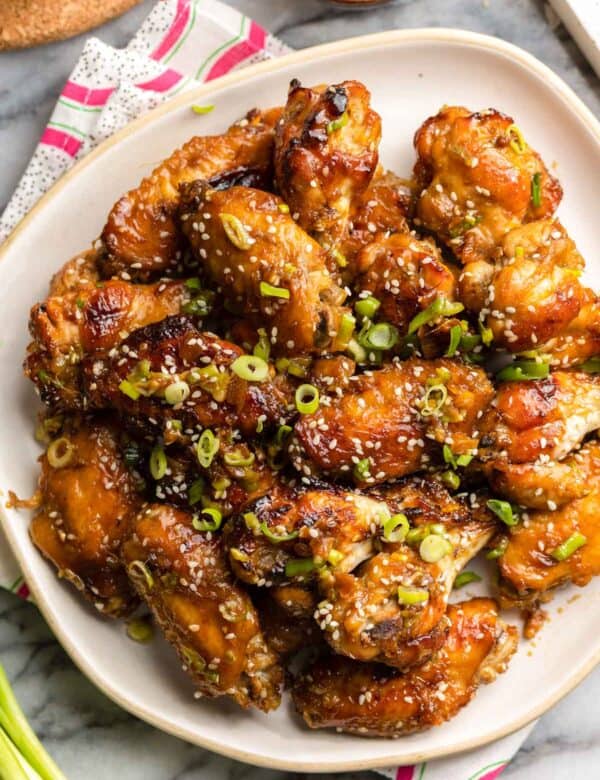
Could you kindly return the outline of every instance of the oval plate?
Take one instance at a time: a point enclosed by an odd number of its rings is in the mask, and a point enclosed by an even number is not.
[[[0,402],[0,487],[23,496],[31,495],[36,484],[39,449],[33,438],[36,401],[31,385],[22,377],[21,366],[28,339],[26,325],[30,306],[45,296],[50,275],[67,259],[88,246],[99,233],[113,201],[191,135],[220,132],[250,108],[283,103],[288,83],[294,76],[309,84],[358,78],[372,90],[374,107],[383,115],[382,161],[397,173],[408,175],[413,163],[412,135],[421,122],[445,103],[465,104],[477,110],[493,106],[514,116],[532,144],[558,173],[566,192],[559,214],[590,263],[596,254],[597,210],[600,194],[600,127],[592,115],[558,77],[527,53],[496,39],[464,32],[438,29],[390,32],[309,49],[241,71],[182,95],[128,126],[73,168],[38,204],[9,239],[1,251],[3,303],[0,312],[0,374],[4,379]],[[58,639],[82,671],[113,700],[142,719],[185,740],[248,763],[300,772],[342,771],[417,762],[474,748],[512,732],[539,716],[583,679],[600,659],[600,634],[594,620],[600,598],[600,579],[583,591],[561,591],[551,606],[552,618],[532,647],[523,644],[507,672],[492,685],[482,687],[471,704],[447,725],[398,740],[370,739],[307,730],[293,712],[289,699],[272,715],[243,711],[227,701],[194,701],[191,686],[162,640],[144,648],[126,639],[122,624],[106,622],[83,604],[71,587],[60,582],[29,541],[27,512],[3,511],[3,525],[36,601]],[[188,109],[191,103],[215,103],[215,111],[200,118]],[[597,260],[587,273],[598,285],[600,265]],[[465,588],[459,595],[467,598],[476,589]]]

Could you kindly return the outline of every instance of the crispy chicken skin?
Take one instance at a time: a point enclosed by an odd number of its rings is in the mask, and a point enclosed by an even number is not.
[[[371,485],[415,472],[425,467],[433,454],[446,442],[456,454],[466,454],[476,450],[478,442],[478,418],[493,397],[493,389],[483,370],[456,361],[411,359],[356,376],[350,388],[339,398],[333,398],[313,414],[304,414],[294,427],[294,440],[290,446],[293,464],[305,475],[323,473],[331,476],[351,478],[359,485]]]
[[[163,162],[135,188],[118,200],[112,209],[102,233],[102,240],[106,250],[101,263],[102,273],[105,278],[120,274],[126,279],[144,281],[181,268],[183,246],[182,237],[175,216],[180,197],[179,189],[182,184],[200,179],[208,181],[215,187],[225,187],[235,183],[269,187],[272,176],[272,158],[274,139],[273,127],[280,115],[280,109],[273,109],[266,112],[252,111],[241,121],[231,126],[226,133],[216,136],[195,136]]]
[[[182,315],[166,318],[155,324],[136,330],[114,350],[91,356],[83,360],[83,382],[88,404],[93,408],[113,408],[125,415],[154,420],[161,429],[169,419],[183,420],[183,428],[232,427],[250,435],[255,435],[260,419],[266,427],[285,420],[288,402],[286,379],[260,382],[249,382],[233,373],[229,367],[243,352],[238,346],[199,329],[194,317]],[[191,392],[187,398],[174,406],[165,400],[165,388],[177,381],[187,382]],[[122,390],[124,380],[130,383],[140,395],[134,398]]]
[[[179,312],[183,304],[189,300],[190,294],[183,281],[162,281],[147,285],[133,284],[119,280],[110,280],[100,284],[83,284],[69,288],[60,283],[60,293],[52,293],[43,303],[37,304],[32,308],[29,327],[33,340],[29,346],[24,371],[36,385],[43,401],[49,405],[76,410],[86,407],[81,391],[81,361],[84,355],[90,356],[101,350],[109,350],[123,340],[129,332]]]
[[[500,590],[508,607],[516,603],[523,605],[535,603],[546,591],[568,582],[581,586],[587,585],[591,578],[600,574],[600,527],[597,514],[600,510],[600,481],[597,474],[591,482],[591,491],[586,496],[566,504],[555,511],[538,511],[529,513],[529,519],[511,529],[506,550],[499,560],[501,580]],[[575,533],[583,534],[587,542],[564,560],[556,560],[552,553]]]
[[[198,260],[208,275],[223,293],[230,307],[251,320],[259,327],[266,327],[273,347],[288,354],[331,352],[346,347],[336,339],[345,310],[342,305],[346,295],[329,274],[324,253],[320,246],[301,229],[283,207],[283,202],[276,196],[253,188],[234,187],[221,191],[214,190],[198,181],[184,190],[181,212],[183,229]]]
[[[143,508],[133,522],[129,536],[123,545],[122,555],[130,576],[141,597],[147,602],[166,637],[176,650],[185,670],[189,673],[201,694],[211,697],[229,695],[243,707],[253,705],[266,712],[279,706],[282,671],[273,652],[269,649],[262,633],[257,613],[247,593],[236,585],[226,565],[220,536],[194,530],[192,513],[160,504],[150,504]]]
[[[370,92],[358,81],[346,81],[336,85],[305,88],[295,79],[291,84],[282,119],[277,125],[275,148],[275,172],[278,189],[301,227],[318,240],[329,253],[336,248],[347,231],[353,208],[367,188],[377,168],[379,143],[381,135],[381,120],[378,114],[370,108]]]
[[[418,224],[432,232],[465,264],[491,257],[505,233],[521,224],[552,215],[561,200],[562,190],[558,182],[549,172],[537,153],[529,147],[515,127],[512,118],[492,109],[474,114],[462,107],[447,107],[425,121],[414,137],[418,158],[414,173],[421,191],[416,210]]]
[[[334,727],[341,731],[367,736],[397,736],[418,732],[447,721],[472,699],[480,682],[487,683],[504,671],[517,646],[516,628],[507,625],[499,618],[496,604],[488,599],[474,599],[448,607],[450,630],[444,646],[428,663],[404,673],[376,664],[364,664],[340,657],[325,657],[299,676],[293,688],[293,698],[297,709],[310,728]]]
[[[432,240],[417,240],[411,233],[396,233],[369,244],[359,254],[356,262],[358,275],[355,281],[355,287],[360,293],[374,296],[382,304],[377,314],[378,318],[395,325],[404,335],[412,318],[420,311],[428,307],[436,298],[441,297],[451,300],[455,300],[456,282],[454,274],[442,261],[440,252]]]
[[[49,452],[41,456],[42,471],[39,484],[42,502],[29,528],[33,544],[56,566],[59,576],[70,581],[102,614],[112,617],[124,617],[138,605],[119,557],[120,545],[125,536],[130,518],[136,512],[139,501],[134,482],[119,453],[116,428],[110,421],[87,418],[68,418],[60,434],[49,446]]]
[[[495,522],[492,515],[479,503],[472,511],[462,500],[454,498],[439,483],[426,479],[409,479],[399,485],[373,491],[372,495],[380,495],[388,507],[388,516],[403,512],[413,528],[425,532],[433,526],[451,544],[451,550],[436,562],[426,562],[420,554],[418,541],[409,543],[392,543],[382,540],[383,550],[352,571],[335,566],[321,574],[319,586],[324,597],[315,616],[333,650],[337,653],[362,661],[376,661],[404,669],[424,662],[443,644],[448,628],[446,614],[448,601],[456,575],[495,534]],[[427,600],[410,606],[398,598],[398,587],[427,591]]]
[[[545,379],[519,382],[506,382],[499,387],[496,397],[481,421],[481,436],[479,456],[483,461],[492,462],[528,463],[537,460],[542,463],[552,460],[562,460],[572,449],[576,448],[587,434],[600,427],[600,376],[579,372],[560,371],[556,370]]]

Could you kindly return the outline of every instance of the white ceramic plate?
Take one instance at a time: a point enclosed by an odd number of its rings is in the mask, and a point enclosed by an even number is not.
[[[36,483],[38,448],[32,436],[36,398],[20,369],[28,338],[26,326],[30,305],[45,296],[50,275],[68,258],[89,245],[99,233],[112,202],[190,135],[219,132],[251,107],[282,103],[292,76],[308,84],[354,78],[364,81],[373,93],[373,105],[383,116],[382,160],[395,171],[408,175],[413,164],[412,135],[421,122],[445,103],[460,103],[475,108],[494,106],[514,116],[535,148],[556,168],[566,192],[559,212],[599,281],[597,207],[600,200],[600,126],[562,81],[526,53],[498,40],[469,33],[443,30],[416,30],[380,34],[307,50],[245,70],[180,97],[133,124],[95,151],[63,179],[28,216],[3,249],[1,266],[0,349],[0,488],[30,496]],[[336,771],[415,762],[476,747],[517,729],[538,716],[576,685],[600,659],[599,603],[600,579],[583,591],[564,590],[551,605],[552,619],[533,645],[523,645],[505,675],[479,691],[474,701],[449,723],[424,733],[396,740],[368,739],[307,730],[293,712],[288,700],[272,715],[243,711],[228,702],[197,702],[171,651],[160,640],[144,648],[126,639],[122,625],[102,620],[83,604],[72,588],[60,582],[28,541],[28,513],[7,510],[3,517],[5,529],[39,607],[72,659],[108,696],[139,717],[186,740],[249,763],[298,771]],[[195,102],[216,104],[214,113],[200,118],[188,109]]]

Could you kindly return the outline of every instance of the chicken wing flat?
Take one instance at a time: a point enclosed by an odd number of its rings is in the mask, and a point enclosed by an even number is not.
[[[387,237],[375,240],[359,253],[356,263],[358,276],[355,280],[355,286],[361,296],[371,295],[379,301],[378,318],[395,325],[404,336],[407,332],[410,321],[421,311],[433,303],[437,297],[452,301],[456,297],[456,282],[454,274],[442,261],[440,252],[432,240],[417,240],[411,233],[395,233]]]
[[[276,196],[253,188],[236,187],[218,192],[199,182],[186,189],[183,196],[181,217],[184,231],[196,256],[208,275],[224,294],[230,308],[254,321],[257,327],[266,327],[271,343],[287,354],[335,351],[346,347],[347,340],[337,341],[345,310],[342,305],[346,294],[328,273],[324,251],[299,227],[288,212],[288,207]]]
[[[598,523],[598,512],[600,508],[600,479],[596,476],[591,483],[591,492],[584,497],[566,504],[555,511],[538,511],[528,513],[528,519],[511,529],[506,548],[499,560],[501,578],[500,589],[508,606],[515,604],[526,605],[534,603],[549,590],[568,582],[583,586],[600,573],[600,527]]]
[[[83,362],[83,383],[88,404],[93,408],[113,408],[125,415],[147,420],[163,430],[167,421],[176,419],[182,422],[183,430],[222,427],[237,429],[254,436],[258,428],[286,421],[288,400],[285,380],[247,381],[230,370],[231,364],[244,353],[236,345],[199,329],[193,316],[185,315],[166,318],[152,325],[136,330],[115,349],[86,358]],[[168,389],[174,386],[177,392],[173,399]]]
[[[432,232],[465,264],[491,257],[505,233],[521,224],[552,215],[561,200],[562,190],[558,182],[549,172],[539,156],[526,142],[511,118],[493,109],[473,114],[464,107],[447,107],[426,121],[416,133],[415,143],[418,159],[415,168],[415,177],[421,190],[416,209],[418,224]]]
[[[544,379],[519,382],[507,382],[500,385],[496,397],[481,421],[481,436],[479,456],[482,460],[490,462],[530,463],[537,460],[541,463],[563,459],[572,450],[577,447],[587,434],[600,427],[600,377],[582,372],[556,370]]]
[[[236,585],[227,567],[220,537],[194,527],[194,514],[161,504],[152,504],[144,507],[133,521],[129,538],[123,543],[122,554],[129,574],[141,597],[147,602],[166,637],[176,650],[185,670],[190,674],[200,693],[209,697],[228,695],[244,707],[253,705],[266,712],[279,705],[282,671],[273,652],[268,647],[261,630],[257,613],[247,593]]]
[[[281,123],[277,125],[275,149],[275,171],[278,188],[300,226],[318,241],[331,254],[346,233],[353,208],[367,188],[377,168],[379,143],[381,135],[381,118],[370,106],[370,92],[358,81],[346,81],[336,85],[305,88],[295,79],[291,84]]]
[[[104,615],[118,617],[126,615],[137,606],[137,601],[119,557],[120,545],[126,534],[130,518],[137,510],[139,499],[134,480],[123,462],[119,450],[115,425],[100,419],[84,418],[69,418],[64,424],[59,436],[50,442],[47,451],[41,458],[42,469],[39,486],[42,498],[41,507],[32,520],[30,532],[33,543],[57,568],[58,576],[68,580]]]
[[[322,473],[330,476],[352,478],[358,485],[373,485],[423,469],[429,463],[431,455],[445,443],[457,454],[473,454],[478,446],[478,420],[494,394],[493,387],[481,369],[450,360],[429,360],[412,359],[357,376],[350,388],[339,398],[333,398],[313,414],[303,415],[294,427],[294,439],[290,447],[293,464],[305,475]]]
[[[34,306],[31,312],[29,327],[33,340],[29,346],[24,370],[37,387],[43,402],[50,406],[77,410],[86,408],[81,386],[81,361],[85,355],[90,356],[101,350],[108,350],[118,344],[133,330],[178,313],[190,297],[190,292],[183,281],[163,281],[145,285],[132,284],[121,280],[112,280],[102,283],[85,285],[52,295],[42,303]]]
[[[443,644],[448,630],[447,605],[456,575],[495,534],[495,522],[491,513],[478,504],[472,511],[462,500],[451,497],[445,489],[432,480],[412,480],[375,492],[385,499],[389,517],[403,515],[412,526],[403,543],[391,541],[383,533],[383,550],[350,572],[336,565],[322,573],[319,585],[324,600],[319,603],[316,618],[334,652],[362,661],[376,661],[404,669],[424,662]],[[429,555],[428,546],[435,550],[435,555]],[[385,530],[385,514],[381,522]]]
[[[488,599],[474,599],[449,607],[450,630],[444,646],[428,663],[404,673],[376,664],[364,664],[337,656],[319,661],[296,680],[292,695],[297,709],[310,728],[334,727],[340,731],[367,736],[398,736],[418,732],[447,721],[472,699],[480,682],[489,683],[505,670],[517,646],[516,628],[507,625],[499,618],[496,604]]]
[[[280,117],[280,108],[264,112],[252,111],[241,121],[231,126],[226,133],[216,136],[194,137],[164,161],[136,188],[127,193],[113,206],[102,234],[102,240],[106,251],[101,263],[104,278],[117,275],[125,279],[144,281],[181,268],[184,243],[175,216],[180,198],[179,188],[182,184],[200,179],[208,181],[215,187],[229,186],[236,183],[269,187],[272,179],[272,158],[274,139],[274,125]]]

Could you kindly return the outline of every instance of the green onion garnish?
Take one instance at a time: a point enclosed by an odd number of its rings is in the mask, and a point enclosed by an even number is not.
[[[368,297],[358,300],[355,305],[355,311],[358,316],[371,320],[372,320],[382,303],[374,297],[369,295]]]
[[[361,365],[367,361],[367,352],[363,346],[353,337],[349,342],[346,349],[354,360]]]
[[[190,486],[188,492],[188,503],[193,506],[201,500],[203,495],[204,489],[204,480],[201,478],[197,478]]]
[[[201,280],[197,277],[191,277],[186,280],[185,283],[186,288],[193,291],[199,291],[201,288]]]
[[[199,463],[202,467],[207,468],[210,466],[216,453],[218,452],[220,444],[219,440],[210,429],[205,429],[202,433],[198,441],[196,448],[196,452]]]
[[[330,121],[327,125],[327,133],[328,135],[344,127],[348,123],[349,117],[347,112],[344,112],[340,117],[334,120]]]
[[[444,384],[435,384],[428,388],[422,401],[421,415],[424,417],[431,416],[437,416],[441,411],[448,397],[448,390]]]
[[[165,401],[174,406],[182,403],[190,396],[190,388],[186,381],[178,381],[166,386],[164,393]]]
[[[124,394],[134,401],[139,399],[140,395],[139,391],[129,380],[125,379],[119,383],[119,390]]]
[[[536,172],[533,176],[531,182],[531,200],[535,208],[540,207],[541,203],[541,172]]]
[[[397,590],[397,596],[399,603],[407,606],[423,604],[429,600],[429,593],[427,589],[403,586],[399,586]]]
[[[527,146],[522,132],[518,126],[512,123],[507,129],[507,133],[510,140],[510,147],[518,154],[522,154],[526,150]]]
[[[287,288],[279,287],[270,284],[266,282],[260,282],[259,288],[261,296],[266,297],[275,297],[285,299],[290,299],[290,292]]]
[[[538,362],[534,360],[517,360],[512,363],[501,370],[495,377],[500,381],[528,381],[546,378],[549,374],[550,370],[549,364],[544,362]]]
[[[237,248],[241,250],[246,250],[250,248],[254,242],[248,233],[240,219],[233,214],[225,213],[221,213],[219,217],[226,235],[230,242]]]
[[[152,589],[154,586],[154,579],[146,564],[140,560],[134,560],[128,565],[127,570],[130,577],[135,580],[139,580],[141,575],[148,589]]]
[[[475,582],[480,582],[482,578],[476,573],[471,571],[464,571],[457,576],[454,582],[454,589],[458,589],[468,584]]]
[[[270,356],[270,342],[265,329],[259,327],[258,332],[259,339],[253,349],[253,354],[264,361],[268,361]]]
[[[363,481],[369,477],[370,473],[370,468],[371,464],[369,458],[363,458],[356,463],[354,469],[354,475],[358,480]]]
[[[333,257],[336,261],[338,267],[343,268],[347,266],[347,261],[346,257],[342,252],[337,249],[334,249],[333,254],[332,252]]]
[[[420,327],[433,321],[442,316],[452,316],[458,313],[464,309],[463,304],[458,302],[452,302],[443,297],[438,297],[429,306],[414,317],[409,323],[408,334],[411,335],[417,331]]]
[[[285,214],[289,214],[290,210],[290,209],[288,205],[284,203],[280,203],[279,205],[278,203],[278,208],[279,212]]]
[[[319,391],[314,385],[308,384],[302,384],[297,389],[295,395],[295,401],[296,409],[302,414],[311,414],[317,411],[319,407]]]
[[[460,487],[461,481],[459,475],[455,471],[449,470],[445,470],[441,475],[441,480],[445,486],[452,490],[456,490]]]
[[[206,317],[211,311],[215,296],[212,291],[202,290],[191,300],[183,304],[181,308],[183,313],[200,317]]]
[[[160,480],[165,476],[167,469],[167,459],[164,450],[160,445],[156,445],[151,452],[149,464],[151,475],[156,480]]]
[[[251,465],[255,459],[255,454],[250,452],[246,454],[240,451],[225,452],[223,459],[227,465],[235,467],[242,467]]]
[[[298,537],[299,532],[295,531],[284,534],[277,534],[272,531],[271,530],[264,521],[259,524],[259,528],[263,535],[271,541],[276,544],[292,540]],[[286,576],[287,574],[287,566],[286,568]]]
[[[492,329],[484,325],[483,322],[479,321],[478,324],[483,344],[487,347],[490,346],[493,341],[493,333]]]
[[[368,328],[365,332],[360,334],[359,339],[360,344],[367,349],[384,350],[392,349],[399,342],[399,332],[396,327],[388,323],[378,323]]]
[[[129,638],[140,643],[147,643],[151,641],[153,637],[153,629],[152,625],[148,620],[140,619],[132,619],[127,624],[126,631]]]
[[[206,515],[210,520],[201,520],[196,514],[192,519],[192,524],[195,530],[202,532],[212,532],[217,530],[220,528],[222,521],[222,514],[220,510],[213,507],[202,509],[201,515]]]
[[[75,452],[75,448],[71,441],[66,436],[61,436],[50,443],[47,449],[46,454],[47,459],[50,466],[55,469],[60,469],[66,467],[71,462]]]
[[[454,325],[450,330],[450,339],[448,348],[445,354],[448,357],[453,357],[461,343],[461,339],[463,335],[463,331],[461,325]]]
[[[560,562],[565,560],[571,556],[575,551],[587,543],[587,538],[579,532],[574,532],[570,537],[554,549],[550,554],[556,561]]]
[[[428,563],[436,563],[444,557],[452,552],[453,548],[449,541],[442,536],[432,533],[422,540],[419,547],[419,553],[422,559]]]
[[[301,576],[311,573],[318,567],[312,558],[301,558],[299,559],[291,559],[286,562],[285,569],[285,576],[289,577]]]
[[[450,447],[446,444],[443,445],[443,455],[444,461],[455,469],[458,467],[465,467],[469,465],[474,456],[466,454],[455,456]]]
[[[211,104],[207,105],[192,105],[191,108],[194,113],[200,115],[204,115],[210,113],[214,110],[215,106]]]
[[[278,430],[276,436],[276,443],[280,446],[293,430],[291,426],[287,425],[281,425]]]
[[[397,513],[387,518],[383,521],[383,536],[386,541],[396,543],[404,541],[410,529],[408,520],[405,514],[401,513]]]
[[[513,509],[512,505],[507,501],[495,499],[491,499],[487,501],[486,506],[505,524],[510,527],[517,525],[519,521],[519,516]]]
[[[486,554],[486,559],[490,560],[494,560],[500,558],[505,552],[508,546],[508,538],[503,538],[496,547],[489,550]]]
[[[261,358],[255,355],[242,355],[235,360],[231,365],[231,370],[238,376],[246,381],[255,382],[263,382],[268,378],[269,372],[269,368],[267,362]]]
[[[355,323],[354,317],[348,313],[344,313],[341,318],[340,324],[337,335],[338,340],[344,344],[350,341],[354,331]]]

